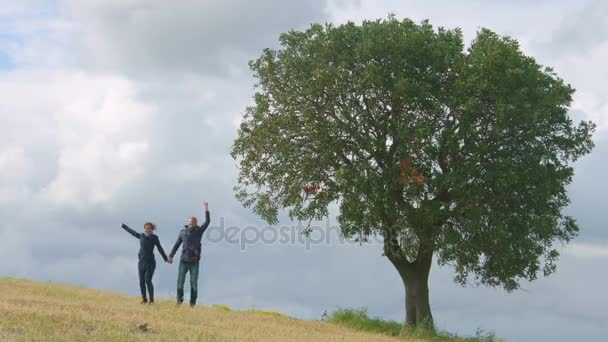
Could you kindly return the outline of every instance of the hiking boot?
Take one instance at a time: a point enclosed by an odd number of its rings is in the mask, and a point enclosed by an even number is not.
[[[143,298],[140,304],[147,304],[148,302],[148,300],[144,298],[144,300]]]

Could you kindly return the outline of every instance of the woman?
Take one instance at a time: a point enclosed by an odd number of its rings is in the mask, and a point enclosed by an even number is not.
[[[126,225],[122,223],[122,228],[140,240],[138,271],[142,300],[141,304],[154,304],[154,290],[152,282],[152,278],[155,270],[156,264],[153,251],[155,246],[157,246],[158,250],[165,261],[168,260],[157,236],[153,233],[157,227],[153,223],[147,222],[144,225],[144,233],[139,233],[130,228]],[[149,294],[149,302],[146,296],[146,286]]]

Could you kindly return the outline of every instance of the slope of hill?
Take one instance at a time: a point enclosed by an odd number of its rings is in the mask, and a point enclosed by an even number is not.
[[[222,306],[200,306],[193,309],[188,306],[176,307],[173,301],[159,300],[155,305],[140,305],[138,298],[119,294],[51,283],[44,283],[0,277],[0,341],[25,340],[59,340],[82,341],[94,340],[113,341],[153,340],[162,341],[399,341],[425,341],[420,339],[390,336],[363,332],[320,321],[310,321],[294,319],[277,313],[257,311],[234,311]]]

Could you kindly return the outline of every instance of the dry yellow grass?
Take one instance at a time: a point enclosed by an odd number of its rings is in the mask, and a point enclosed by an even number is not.
[[[422,341],[416,339],[400,338],[355,331],[324,322],[299,320],[275,313],[258,311],[234,311],[222,306],[200,306],[193,309],[187,306],[176,307],[173,301],[160,300],[154,305],[141,305],[138,298],[114,293],[48,283],[40,283],[24,280],[0,278],[0,341],[7,341],[140,341],[388,341]]]

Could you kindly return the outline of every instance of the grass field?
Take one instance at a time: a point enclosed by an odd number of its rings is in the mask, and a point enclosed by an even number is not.
[[[2,278],[0,282],[0,341],[86,341],[90,340],[109,341],[278,341],[422,341],[417,339],[404,339],[376,333],[364,332],[326,322],[298,320],[277,313],[258,311],[234,311],[222,306],[200,306],[193,309],[188,306],[176,307],[173,301],[160,300],[153,305],[141,305],[138,298],[114,293],[48,283]]]
[[[0,278],[0,341],[211,341],[402,341],[433,341],[444,340],[433,336],[395,336],[394,326],[387,330],[378,329],[374,322],[372,332],[361,320],[361,315],[350,320],[342,312],[332,315],[328,322],[299,320],[278,313],[255,310],[236,311],[222,305],[200,306],[192,308],[186,305],[177,308],[173,301],[160,300],[153,305],[139,305],[139,298],[108,292],[50,283],[44,283],[8,278]]]

